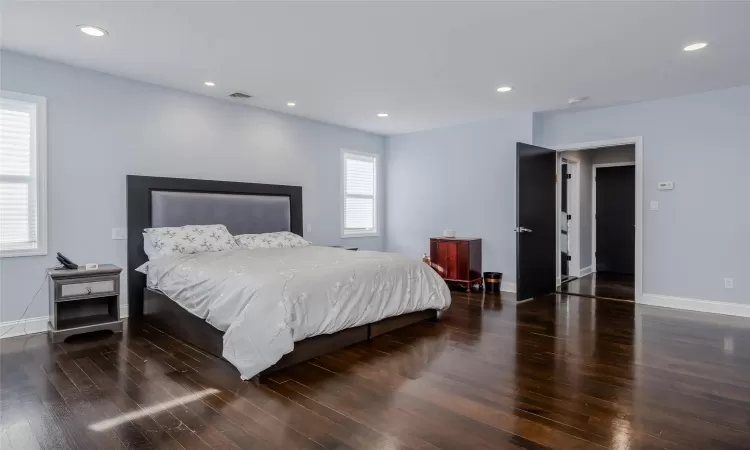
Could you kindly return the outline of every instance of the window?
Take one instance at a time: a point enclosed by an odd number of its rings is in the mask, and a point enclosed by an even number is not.
[[[44,98],[0,90],[0,256],[25,256],[46,254],[46,159],[46,102]]]
[[[378,235],[377,228],[377,155],[357,152],[342,149],[342,237],[374,236]]]

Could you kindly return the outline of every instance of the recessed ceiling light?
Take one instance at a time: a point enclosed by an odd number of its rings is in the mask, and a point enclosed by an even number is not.
[[[578,104],[587,100],[588,100],[588,97],[586,96],[582,97],[572,97],[568,99],[568,103],[569,105],[573,105]]]
[[[214,87],[215,85],[215,83],[211,81],[208,81],[204,82],[205,85],[210,87]]]
[[[513,88],[510,86],[503,86],[498,88],[497,87],[497,92],[508,92],[512,90]]]
[[[79,25],[78,28],[80,31],[88,35],[96,37],[100,37],[104,36],[108,34],[106,30],[96,27],[88,25]]]
[[[383,118],[388,117],[388,113],[378,113],[377,116]]]
[[[693,51],[705,48],[708,44],[703,42],[698,42],[700,43],[694,43],[687,46],[682,49],[685,51]]]
[[[296,102],[287,102],[287,106],[290,107],[294,107],[296,106]]]

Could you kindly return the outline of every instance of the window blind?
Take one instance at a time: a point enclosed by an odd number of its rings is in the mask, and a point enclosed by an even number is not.
[[[344,153],[344,234],[376,233],[376,184],[377,176],[376,157],[350,153]]]
[[[36,138],[35,134],[36,116],[36,104],[7,98],[0,98],[0,251],[34,250],[38,248],[37,172]]]

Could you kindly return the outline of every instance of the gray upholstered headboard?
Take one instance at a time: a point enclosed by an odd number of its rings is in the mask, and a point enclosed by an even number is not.
[[[270,196],[260,195],[170,191],[151,191],[151,227],[169,227],[189,225],[225,224],[232,235],[281,231],[291,231],[291,202],[288,196]]]
[[[280,231],[289,231],[303,236],[302,197],[302,188],[297,186],[274,185],[220,181],[136,176],[127,175],[128,287],[129,316],[134,317],[143,315],[143,289],[146,284],[145,276],[134,269],[148,261],[143,249],[143,228],[155,227],[193,225],[224,224],[232,234],[258,233]]]

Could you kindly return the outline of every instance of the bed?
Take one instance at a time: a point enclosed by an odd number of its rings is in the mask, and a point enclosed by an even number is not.
[[[297,249],[240,249],[161,258],[150,262],[143,248],[143,229],[151,228],[222,224],[234,235],[288,231],[303,236],[302,187],[292,186],[138,176],[130,175],[127,179],[128,244],[128,315],[134,320],[141,320],[171,335],[230,362],[238,368],[243,379],[268,374],[276,370],[423,320],[435,320],[450,304],[450,295],[442,279],[423,263],[383,252],[355,252],[329,247],[308,247]]]

